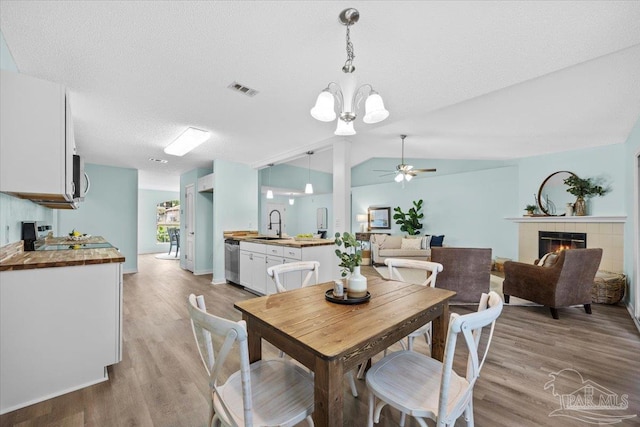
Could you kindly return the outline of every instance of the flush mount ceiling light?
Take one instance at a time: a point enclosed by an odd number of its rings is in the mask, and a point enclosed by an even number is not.
[[[267,191],[266,196],[267,199],[273,199],[274,197],[273,191],[269,188]],[[271,168],[272,168],[274,164],[269,164],[269,169],[268,182],[268,186],[270,186]]]
[[[184,155],[198,146],[209,138],[210,132],[190,127],[189,127],[177,138],[170,144],[164,148],[164,153],[176,156],[182,156]]]
[[[339,16],[340,23],[346,26],[346,41],[347,59],[342,69],[344,75],[341,80],[342,86],[334,82],[330,82],[326,88],[318,95],[315,106],[310,111],[312,117],[320,121],[327,122],[333,121],[337,117],[335,109],[337,103],[339,114],[335,135],[347,136],[356,134],[353,123],[356,117],[356,110],[365,99],[365,115],[362,121],[369,124],[381,122],[389,116],[389,112],[385,108],[381,97],[370,84],[363,84],[356,89],[356,82],[353,73],[355,69],[353,62],[355,57],[352,43],[350,39],[350,26],[356,23],[359,19],[359,12],[353,8],[349,8],[342,11]]]
[[[311,183],[310,176],[310,159],[312,154],[313,156],[314,152],[309,150],[306,154],[308,155],[308,181],[305,187],[305,194],[313,194],[313,187]]]

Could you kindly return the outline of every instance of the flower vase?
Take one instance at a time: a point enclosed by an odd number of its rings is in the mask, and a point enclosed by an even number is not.
[[[347,293],[349,298],[361,298],[366,296],[367,292],[367,278],[360,273],[360,266],[355,266],[353,273],[349,276],[348,280]]]
[[[583,197],[578,197],[574,205],[574,214],[577,216],[585,216],[586,214],[586,203]]]

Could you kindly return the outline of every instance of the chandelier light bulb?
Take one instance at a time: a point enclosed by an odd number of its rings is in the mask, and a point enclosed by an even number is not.
[[[414,176],[410,174],[406,174],[405,177],[406,181],[409,182],[413,177]]]
[[[342,120],[338,120],[337,123],[337,127],[335,132],[333,133],[336,135],[342,136],[346,136],[355,135],[356,133],[355,128],[354,130],[353,122],[346,122]]]
[[[383,101],[381,97],[378,93],[372,91],[372,92],[366,100],[365,105],[365,115],[362,121],[368,124],[372,124],[380,122],[384,120],[389,116],[389,112],[385,109]]]
[[[401,173],[397,173],[394,179],[394,180],[399,183],[399,182],[403,181],[404,177],[405,176]]]
[[[334,120],[336,118],[336,114],[334,108],[335,100],[333,95],[326,89],[318,95],[315,106],[310,110],[311,116],[317,120],[325,122],[329,122]]]

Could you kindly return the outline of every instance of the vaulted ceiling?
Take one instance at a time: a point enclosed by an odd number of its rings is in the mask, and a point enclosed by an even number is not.
[[[391,117],[371,126],[356,118],[356,136],[345,138],[352,143],[352,163],[356,165],[374,157],[389,158],[391,168],[400,156],[400,134],[408,134],[405,150],[408,158],[467,159],[507,159],[624,142],[640,113],[640,1],[539,2],[331,1],[0,1],[0,28],[19,71],[69,87],[78,149],[87,162],[140,169],[140,186],[148,188],[177,188],[176,176],[195,167],[210,167],[212,159],[225,159],[257,167],[291,160],[311,149],[321,150],[312,163],[315,169],[331,171],[330,151],[321,151],[336,142],[335,124],[315,121],[309,113],[317,95],[331,81],[338,81],[345,58],[345,28],[337,22],[339,13],[348,6],[360,10],[360,20],[351,30],[358,84],[369,83],[383,96]],[[209,130],[213,137],[184,157],[167,156],[162,150],[188,126]],[[234,81],[260,92],[251,98],[228,88]],[[168,164],[151,163],[148,158],[167,158]],[[307,167],[305,156],[291,163]]]

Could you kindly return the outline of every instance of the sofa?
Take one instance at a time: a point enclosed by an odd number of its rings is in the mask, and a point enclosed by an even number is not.
[[[372,261],[374,265],[384,264],[386,258],[395,258],[412,259],[429,261],[431,256],[431,246],[437,245],[442,246],[443,236],[413,236],[391,235],[378,233],[370,235],[370,241]]]

